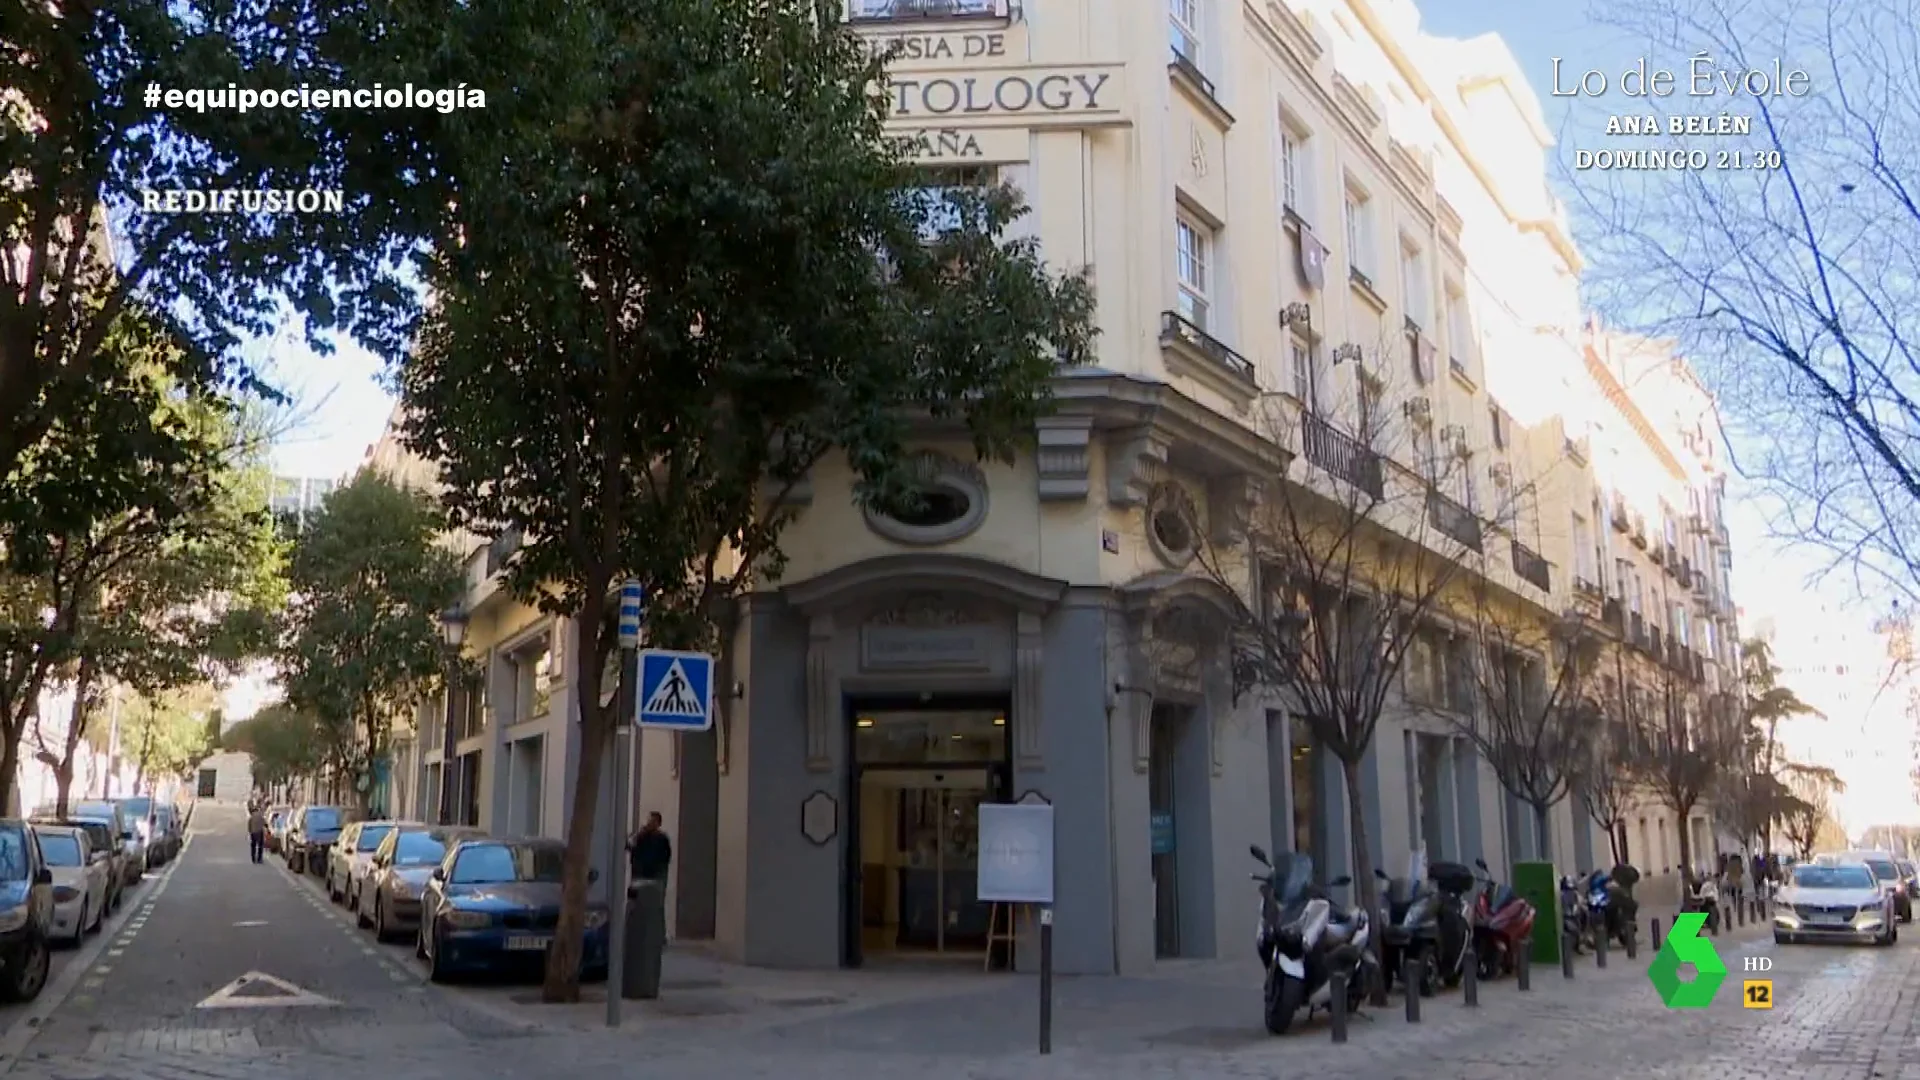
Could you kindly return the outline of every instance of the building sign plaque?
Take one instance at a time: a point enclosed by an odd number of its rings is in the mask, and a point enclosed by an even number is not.
[[[980,669],[987,667],[987,638],[993,635],[993,628],[986,626],[915,627],[901,626],[869,626],[862,629],[862,667],[868,670],[945,668]]]
[[[909,65],[928,62],[942,64],[960,60],[971,61],[1004,61],[1012,57],[1009,47],[1008,34],[1004,31],[934,34],[877,34],[866,36],[868,47],[874,55],[888,60],[890,65]]]
[[[899,124],[967,126],[984,121],[999,127],[1016,120],[1030,127],[1052,126],[1085,127],[1123,123],[1122,65],[1069,65],[1056,67],[916,72],[890,76],[886,88],[891,122]]]
[[[1030,134],[1027,128],[970,128],[928,127],[910,130],[891,129],[889,135],[900,142],[904,153],[917,163],[934,164],[1002,164],[1021,163],[1029,160]]]

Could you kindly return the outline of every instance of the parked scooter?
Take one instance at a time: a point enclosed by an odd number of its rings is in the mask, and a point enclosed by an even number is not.
[[[1559,884],[1559,898],[1562,915],[1562,940],[1570,940],[1576,955],[1584,953],[1592,943],[1596,913],[1590,907],[1590,898],[1585,887],[1588,877],[1585,873],[1578,875],[1563,875]]]
[[[1424,996],[1432,996],[1437,990],[1439,979],[1437,948],[1439,899],[1430,883],[1409,878],[1391,877],[1377,868],[1373,873],[1385,885],[1387,921],[1383,929],[1382,958],[1386,988],[1391,990],[1395,979],[1402,975],[1407,959],[1412,958],[1419,968],[1418,991]]]
[[[1472,939],[1472,903],[1470,898],[1476,879],[1472,869],[1460,863],[1440,862],[1429,867],[1427,875],[1438,891],[1436,940],[1433,951],[1440,982],[1448,988],[1456,987],[1463,980],[1469,943]]]
[[[1636,930],[1639,905],[1633,891],[1641,876],[1634,866],[1622,863],[1615,866],[1605,880],[1607,901],[1604,912],[1603,927],[1607,937],[1625,948],[1630,934]]]
[[[1310,1017],[1316,1009],[1331,1009],[1331,975],[1344,970],[1347,980],[1347,1008],[1351,1013],[1361,1008],[1377,962],[1368,946],[1371,921],[1359,907],[1336,908],[1323,889],[1312,885],[1313,869],[1311,857],[1300,853],[1281,854],[1271,860],[1260,846],[1252,845],[1249,852],[1268,870],[1251,875],[1260,885],[1261,909],[1255,949],[1265,967],[1264,1018],[1270,1034],[1285,1034],[1303,1005]],[[1332,888],[1352,884],[1344,875],[1328,883]]]
[[[1708,934],[1718,936],[1721,916],[1718,886],[1711,876],[1690,874],[1688,876],[1691,882],[1686,902],[1681,909],[1683,913],[1701,912],[1707,915],[1705,926]]]
[[[1479,977],[1484,980],[1514,971],[1521,943],[1530,939],[1536,912],[1533,905],[1514,891],[1511,886],[1495,883],[1483,859],[1476,858],[1475,864],[1482,873],[1479,877],[1484,886],[1476,900],[1473,925],[1474,945]]]

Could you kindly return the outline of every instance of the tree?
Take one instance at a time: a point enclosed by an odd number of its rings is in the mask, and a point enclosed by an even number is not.
[[[291,554],[290,581],[293,598],[286,611],[286,634],[281,653],[281,680],[289,703],[318,722],[320,739],[336,772],[349,778],[365,771],[390,751],[392,716],[445,674],[445,653],[439,621],[441,612],[458,600],[465,585],[464,567],[438,540],[446,521],[431,498],[401,488],[377,472],[365,470],[331,493],[301,531]]]
[[[101,644],[102,618],[117,620],[127,598],[145,595],[153,581],[136,570],[161,558],[192,559],[194,550],[227,559],[221,547],[236,541],[233,471],[256,447],[227,400],[194,393],[170,375],[176,345],[153,325],[129,314],[116,326],[105,347],[114,362],[99,384],[23,455],[0,495],[0,520],[24,520],[36,516],[50,528],[0,537],[6,556],[0,578],[0,760],[0,802],[13,781],[22,737],[48,679],[75,668],[83,650]],[[137,650],[121,653],[133,663],[147,664],[155,658]],[[142,608],[166,618],[178,608]],[[128,459],[140,462],[137,471],[124,471]],[[71,494],[83,488],[94,492],[83,499]],[[95,674],[107,673],[96,656]]]
[[[326,753],[321,736],[320,725],[308,714],[283,703],[265,707],[253,716],[230,727],[221,739],[222,748],[253,755],[253,781],[258,788],[271,788],[312,775],[324,762]]]
[[[1694,869],[1691,829],[1692,813],[1709,796],[1723,789],[1726,775],[1735,768],[1745,742],[1742,719],[1730,694],[1706,695],[1681,674],[1656,659],[1651,677],[1641,684],[1644,691],[1638,704],[1629,710],[1636,779],[1677,816],[1681,867]]]
[[[1557,617],[1516,608],[1493,596],[1484,585],[1476,588],[1476,613],[1470,632],[1478,648],[1477,661],[1464,665],[1476,692],[1478,708],[1465,713],[1447,710],[1440,714],[1473,744],[1505,791],[1531,809],[1536,858],[1550,859],[1550,809],[1574,792],[1596,751],[1596,712],[1584,695],[1602,650],[1598,635],[1575,615]]]
[[[1484,555],[1496,526],[1510,528],[1513,509],[1526,495],[1512,483],[1505,448],[1470,448],[1463,429],[1445,428],[1436,435],[1420,418],[1405,419],[1382,404],[1405,396],[1385,392],[1404,366],[1384,359],[1405,352],[1405,340],[1367,350],[1348,342],[1335,351],[1335,364],[1358,363],[1358,401],[1298,401],[1290,395],[1269,397],[1256,420],[1273,445],[1301,451],[1283,471],[1265,479],[1242,531],[1188,525],[1195,535],[1228,538],[1201,545],[1198,563],[1239,603],[1234,626],[1236,685],[1270,687],[1300,714],[1316,743],[1340,763],[1346,795],[1354,886],[1363,908],[1378,910],[1371,841],[1359,776],[1391,694],[1402,686],[1402,668],[1432,625],[1472,602],[1465,581],[1490,569]],[[1425,692],[1439,703],[1468,706],[1458,655],[1438,659]],[[1474,451],[1507,469],[1507,488],[1494,487],[1493,506],[1480,508]]]
[[[1034,241],[1007,232],[1024,210],[1012,190],[930,191],[883,129],[882,65],[841,20],[839,4],[819,0],[579,2],[531,16],[524,5],[490,0],[378,27],[387,48],[366,63],[396,63],[413,77],[466,77],[468,58],[569,57],[540,93],[516,95],[482,125],[446,124],[425,137],[419,165],[394,172],[401,203],[431,212],[433,253],[425,274],[436,301],[415,353],[399,372],[409,447],[440,466],[453,526],[483,535],[520,534],[505,580],[516,594],[587,629],[573,655],[575,687],[596,687],[615,644],[607,597],[627,577],[646,587],[648,640],[681,647],[724,646],[727,603],[752,581],[780,574],[780,533],[795,511],[783,496],[832,452],[852,462],[862,502],[896,509],[919,501],[904,444],[929,416],[965,429],[981,456],[1009,457],[1046,409],[1050,378],[1089,352],[1092,300],[1086,279],[1049,273]],[[593,822],[613,716],[594,693],[579,693],[581,751],[573,778],[562,911],[543,996],[575,1000]]]
[[[204,682],[151,695],[134,696],[123,712],[121,738],[125,753],[135,764],[134,792],[145,786],[151,793],[159,779],[181,779],[215,748],[207,737],[206,717],[219,698],[212,684]]]
[[[1589,279],[1605,307],[1631,316],[1652,333],[1675,337],[1715,389],[1720,409],[1740,436],[1738,463],[1756,492],[1773,498],[1769,525],[1780,538],[1821,548],[1862,587],[1920,597],[1916,541],[1920,539],[1920,356],[1903,319],[1917,299],[1911,274],[1899,273],[1920,234],[1913,163],[1897,151],[1920,135],[1909,101],[1910,75],[1919,56],[1906,5],[1888,0],[1627,0],[1609,4],[1602,19],[1648,42],[1642,52],[1673,57],[1711,56],[1720,71],[1766,67],[1776,56],[1814,60],[1786,93],[1752,97],[1753,133],[1737,147],[1742,168],[1636,172],[1610,187],[1585,181],[1578,188],[1590,225],[1582,239],[1600,273]],[[1724,140],[1675,139],[1676,148],[1732,152]],[[1635,107],[1659,108],[1660,98],[1642,98]]]
[[[97,3],[30,3],[10,6],[0,72],[8,96],[0,109],[0,154],[10,178],[0,189],[0,282],[0,476],[12,482],[25,455],[86,401],[111,371],[110,340],[126,313],[143,307],[183,344],[168,372],[196,392],[222,384],[259,385],[239,354],[245,339],[262,335],[284,314],[284,299],[305,314],[316,349],[331,348],[321,331],[349,327],[386,355],[399,357],[419,298],[400,273],[411,238],[394,234],[393,216],[374,194],[392,162],[343,152],[350,143],[378,144],[382,129],[413,124],[386,110],[313,110],[192,100],[147,102],[143,94],[154,85],[198,98],[203,88],[248,87],[247,91],[342,85],[319,45],[329,30],[322,11],[226,0],[203,0],[190,6],[107,0]],[[145,193],[211,189],[269,191],[334,190],[350,199],[343,213],[139,213]],[[30,532],[33,504],[9,501],[0,530]],[[138,475],[133,463],[118,459],[96,493],[111,498],[112,479]],[[110,215],[123,258],[116,263],[104,229]]]
[[[1784,814],[1784,826],[1788,837],[1801,858],[1808,858],[1823,841],[1826,834],[1838,831],[1831,809],[1832,795],[1846,791],[1846,785],[1830,768],[1789,762],[1782,767],[1793,794]]]
[[[1633,732],[1626,718],[1626,701],[1616,695],[1591,695],[1586,699],[1592,720],[1599,732],[1588,743],[1589,758],[1575,771],[1575,792],[1587,815],[1607,833],[1614,865],[1628,863],[1630,854],[1623,846],[1623,828],[1635,804],[1636,784],[1634,777],[1636,762],[1631,741]]]

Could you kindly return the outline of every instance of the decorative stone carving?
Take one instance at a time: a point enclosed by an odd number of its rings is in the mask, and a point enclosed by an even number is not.
[[[1151,717],[1155,701],[1153,693],[1144,687],[1130,687],[1123,697],[1123,705],[1129,713],[1135,771],[1139,774],[1147,774],[1151,763]]]
[[[1037,450],[1038,496],[1041,501],[1069,501],[1086,499],[1090,490],[1090,461],[1089,448],[1092,425],[1091,417],[1055,416],[1040,419],[1037,424]]]
[[[1016,630],[1013,729],[1016,763],[1025,769],[1040,768],[1043,755],[1042,728],[1045,721],[1042,692],[1044,654],[1041,616],[1023,611],[1017,615]]]
[[[838,695],[832,653],[835,628],[832,614],[819,614],[811,619],[806,671],[806,767],[809,771],[826,772],[832,769],[831,736],[839,710]]]
[[[1159,559],[1172,569],[1182,569],[1196,557],[1200,538],[1198,512],[1193,499],[1183,487],[1171,481],[1165,481],[1154,486],[1147,505],[1145,526],[1149,545]]]
[[[1160,610],[1149,624],[1148,649],[1158,690],[1198,695],[1203,692],[1202,655],[1205,637],[1198,612],[1185,605],[1176,605]]]
[[[838,833],[838,802],[830,793],[817,789],[804,800],[801,806],[801,833],[808,841],[816,846],[826,846]]]
[[[1209,530],[1210,539],[1216,544],[1229,545],[1237,544],[1245,538],[1253,508],[1262,493],[1258,479],[1248,474],[1236,474],[1213,480],[1208,486]]]
[[[926,450],[911,456],[905,466],[911,481],[931,498],[940,497],[944,508],[960,504],[954,517],[944,520],[921,522],[904,521],[868,508],[862,512],[869,527],[878,534],[900,543],[921,546],[949,543],[964,538],[979,529],[986,519],[988,508],[988,490],[984,473],[975,463],[963,462],[936,451]]]
[[[1161,477],[1170,448],[1170,440],[1148,429],[1135,429],[1117,437],[1108,444],[1106,469],[1109,501],[1114,505],[1125,507],[1141,506],[1148,502],[1154,485]]]
[[[1222,753],[1225,729],[1235,721],[1231,661],[1225,649],[1215,651],[1213,661],[1207,665],[1203,676],[1205,705],[1208,718],[1208,733],[1211,774],[1216,777],[1224,774],[1224,761]]]
[[[915,628],[945,628],[976,624],[986,621],[977,610],[967,603],[940,593],[923,592],[908,594],[892,606],[876,611],[865,621],[871,626]]]

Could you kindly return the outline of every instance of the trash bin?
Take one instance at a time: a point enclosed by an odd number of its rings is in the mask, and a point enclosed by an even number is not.
[[[659,996],[663,955],[666,939],[664,881],[639,880],[630,887],[626,915],[621,996],[629,1000],[655,999]]]

